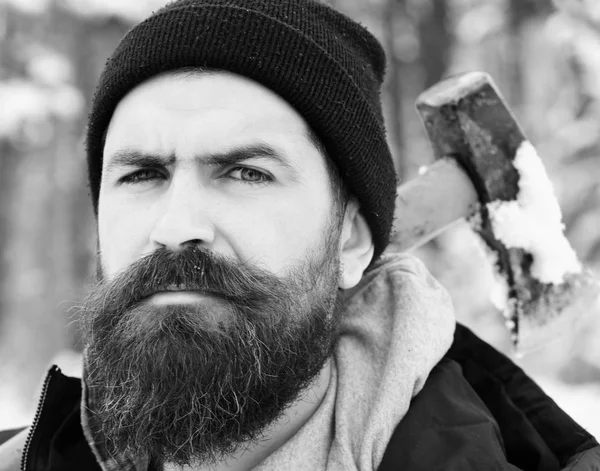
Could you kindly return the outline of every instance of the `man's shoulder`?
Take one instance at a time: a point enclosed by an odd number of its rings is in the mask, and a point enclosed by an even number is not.
[[[579,456],[590,456],[589,450],[597,450],[598,442],[556,405],[518,365],[461,325],[457,325],[452,347],[432,371],[422,390],[412,401],[408,412],[395,431],[384,456],[380,471],[396,469],[449,469],[519,469],[553,471],[563,469]]]
[[[5,435],[8,440],[0,446],[0,471],[16,470],[20,469],[22,458],[26,449],[26,470],[32,469],[59,470],[64,471],[86,469],[97,469],[92,452],[84,437],[80,419],[81,387],[81,379],[63,375],[58,367],[52,367],[46,377],[34,421],[29,429],[23,429],[16,435],[8,430]]]
[[[413,399],[408,411],[396,429],[388,445],[379,471],[402,469],[414,471],[437,469],[453,470],[484,469],[512,470],[517,469],[508,463],[505,453],[499,428],[493,416],[481,399],[464,378],[459,363],[449,358],[444,358],[432,370],[424,387]]]
[[[566,413],[516,364],[509,358],[479,338],[466,327],[458,325],[452,346],[447,354],[447,358],[454,360],[460,365],[462,375],[491,412],[499,427],[509,460],[523,469],[562,469],[575,455],[598,446],[596,439],[578,424]]]

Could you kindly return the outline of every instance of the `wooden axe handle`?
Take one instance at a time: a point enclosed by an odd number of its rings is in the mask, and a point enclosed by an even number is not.
[[[459,220],[468,217],[476,212],[478,204],[478,195],[470,178],[453,157],[439,159],[416,178],[410,180],[398,188],[396,202],[394,231],[391,243],[393,250],[402,251],[407,251],[425,243]]]

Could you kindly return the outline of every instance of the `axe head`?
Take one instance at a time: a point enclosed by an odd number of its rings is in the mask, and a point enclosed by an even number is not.
[[[421,94],[417,101],[417,107],[429,136],[436,158],[453,157],[468,175],[478,195],[479,204],[471,219],[472,226],[492,253],[498,275],[505,287],[506,298],[504,313],[514,346],[521,352],[536,348],[561,332],[584,314],[599,308],[600,285],[589,272],[583,270],[573,250],[564,236],[560,209],[542,163],[489,76],[480,72],[472,72],[444,80]]]

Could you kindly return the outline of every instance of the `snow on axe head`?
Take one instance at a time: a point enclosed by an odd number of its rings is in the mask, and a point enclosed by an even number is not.
[[[469,208],[471,224],[484,242],[492,256],[505,292],[504,313],[514,346],[521,352],[531,349],[558,335],[579,316],[597,308],[600,295],[599,283],[588,271],[584,270],[563,233],[562,215],[551,185],[540,159],[487,74],[473,71],[441,82],[421,94],[417,101],[417,108],[425,125],[437,159],[454,159],[460,169],[467,174],[476,192],[478,203]]]

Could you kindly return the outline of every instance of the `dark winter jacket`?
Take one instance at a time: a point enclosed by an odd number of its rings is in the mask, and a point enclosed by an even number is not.
[[[600,447],[597,441],[566,414],[512,361],[481,340],[465,327],[458,324],[452,347],[431,373],[423,389],[412,401],[408,412],[396,429],[388,445],[379,471],[489,470],[570,471],[600,471]],[[52,367],[46,379],[37,414],[30,430],[21,432],[28,435],[20,462],[21,469],[41,471],[100,470],[83,434],[80,419],[81,384],[79,379],[63,376],[58,368]],[[20,469],[18,464],[10,465],[5,461],[0,463],[0,471]],[[10,438],[18,431],[0,432],[0,443]]]

